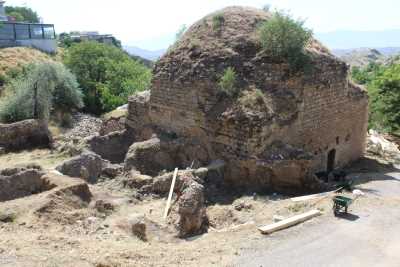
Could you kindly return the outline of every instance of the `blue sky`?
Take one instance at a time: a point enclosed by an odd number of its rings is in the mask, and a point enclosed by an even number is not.
[[[268,3],[273,7],[281,9],[289,9],[293,15],[307,19],[307,26],[318,33],[340,30],[377,30],[400,29],[400,21],[398,13],[400,6],[400,0],[382,0],[378,1],[366,0],[261,0],[132,0],[116,0],[110,1],[94,0],[6,0],[7,5],[26,5],[31,7],[39,13],[47,23],[55,23],[57,32],[77,30],[96,30],[102,33],[112,33],[126,45],[134,45],[153,50],[165,48],[173,39],[175,34],[182,24],[190,25],[209,13],[227,6],[238,5],[261,7]]]

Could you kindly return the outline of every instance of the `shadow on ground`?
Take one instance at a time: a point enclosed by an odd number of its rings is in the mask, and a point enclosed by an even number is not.
[[[350,221],[355,221],[359,219],[360,217],[357,215],[349,213],[338,213],[336,216],[336,218],[340,219],[344,219]]]

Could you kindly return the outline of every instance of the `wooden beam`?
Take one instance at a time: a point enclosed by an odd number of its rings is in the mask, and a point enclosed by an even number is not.
[[[168,215],[169,210],[171,203],[173,192],[174,187],[175,185],[176,179],[178,172],[178,168],[175,168],[175,169],[171,185],[168,197],[167,203],[164,214],[164,219],[166,219]]]
[[[343,187],[342,187],[338,189],[335,189],[337,190],[322,193],[310,195],[304,196],[299,197],[291,198],[291,201],[296,202],[306,201],[324,197],[330,196],[330,195],[335,193],[343,189]]]
[[[321,212],[318,210],[314,210],[298,215],[292,217],[273,224],[257,228],[264,234],[269,234],[279,230],[281,230],[297,224],[301,223],[310,219],[317,216],[321,215]]]

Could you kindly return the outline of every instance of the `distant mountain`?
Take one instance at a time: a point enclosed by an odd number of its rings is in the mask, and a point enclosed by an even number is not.
[[[372,62],[384,62],[386,58],[386,56],[376,49],[366,48],[358,48],[360,49],[356,49],[344,50],[346,49],[338,50],[333,50],[332,52],[337,56],[350,65],[353,66],[363,67],[367,65]]]
[[[139,61],[140,62],[146,66],[150,68],[153,68],[154,62],[145,58],[135,55],[131,54],[127,52],[129,56],[135,60]]]
[[[389,47],[385,48],[368,48],[346,49],[335,49],[331,52],[347,63],[352,66],[356,66],[363,67],[367,65],[372,62],[388,64],[398,57],[400,54],[400,47]]]
[[[378,48],[376,49],[380,51],[379,52],[386,56],[392,56],[399,55],[400,53],[400,47],[386,47],[382,48]]]
[[[398,30],[369,31],[337,31],[325,33],[316,33],[314,36],[331,49],[349,49],[363,47],[400,47],[400,29]]]
[[[124,46],[123,48],[130,54],[134,56],[138,56],[149,60],[154,61],[161,57],[166,51],[166,49],[159,50],[153,51],[143,49],[138,47],[132,46]]]

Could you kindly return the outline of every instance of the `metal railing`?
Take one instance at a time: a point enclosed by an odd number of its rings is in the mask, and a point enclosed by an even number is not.
[[[0,40],[11,40],[11,41],[15,40],[46,39],[55,39],[56,37],[54,28],[54,24],[44,24],[30,23],[8,22],[0,22]]]

